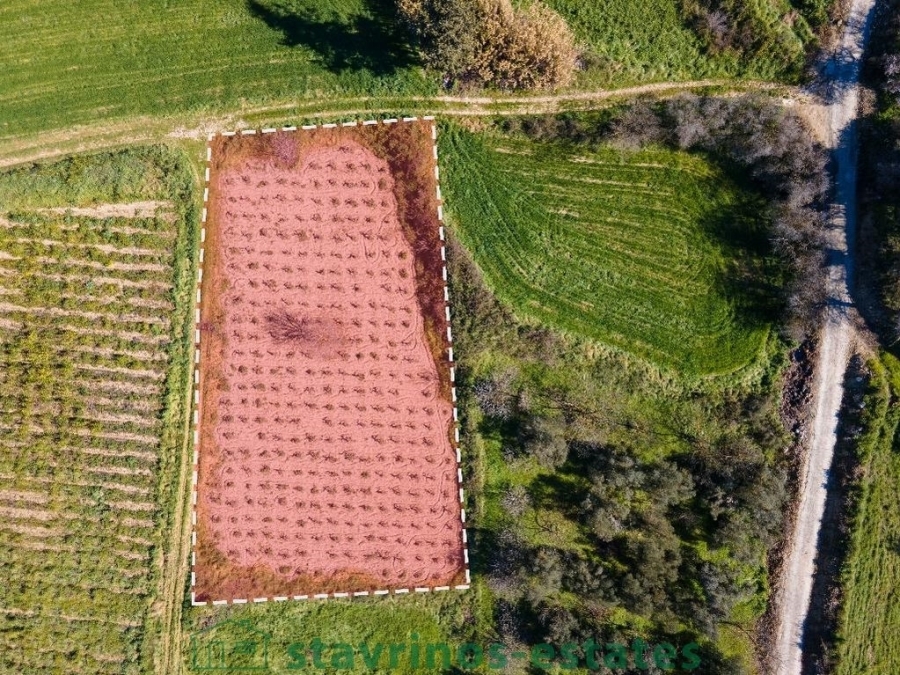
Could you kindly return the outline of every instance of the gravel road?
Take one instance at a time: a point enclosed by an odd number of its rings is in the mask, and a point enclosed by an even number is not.
[[[869,34],[876,0],[853,0],[850,16],[839,50],[825,63],[824,74],[829,89],[828,124],[835,169],[835,202],[827,233],[830,252],[828,276],[829,305],[822,328],[816,380],[813,387],[811,435],[800,473],[800,490],[795,525],[785,559],[777,606],[775,664],[777,675],[801,675],[803,629],[809,606],[820,527],[825,506],[827,476],[832,464],[839,411],[843,393],[843,381],[849,357],[853,330],[849,314],[852,304],[850,285],[853,277],[857,208],[856,200],[858,147],[856,123],[859,99],[859,77],[864,47]]]

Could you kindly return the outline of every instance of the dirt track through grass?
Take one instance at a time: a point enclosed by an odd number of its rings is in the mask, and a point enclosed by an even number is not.
[[[541,96],[466,97],[462,96],[398,96],[387,99],[364,97],[333,99],[323,104],[318,98],[312,103],[285,102],[277,104],[246,106],[242,109],[215,117],[200,114],[175,117],[133,117],[63,129],[21,134],[0,139],[0,168],[77,153],[173,139],[204,140],[210,132],[225,130],[253,125],[264,126],[295,124],[304,119],[326,121],[375,118],[400,114],[437,114],[451,117],[532,114],[599,109],[638,97],[670,97],[684,91],[730,93],[762,91],[789,96],[797,92],[793,88],[776,83],[711,79],[669,83],[658,83],[638,86]]]

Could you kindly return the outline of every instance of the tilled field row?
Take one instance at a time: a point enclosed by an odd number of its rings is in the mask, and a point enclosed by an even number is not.
[[[459,453],[452,344],[434,122],[411,119],[351,125],[222,134],[210,138],[198,285],[198,366],[195,376],[195,505],[191,584],[194,604],[378,594],[469,588],[469,577]]]

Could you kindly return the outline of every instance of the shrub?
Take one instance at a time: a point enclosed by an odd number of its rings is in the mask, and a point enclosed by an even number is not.
[[[481,410],[486,416],[504,420],[510,419],[514,413],[515,403],[513,384],[517,373],[513,370],[508,370],[476,382],[473,388],[473,392]]]
[[[514,9],[509,0],[400,0],[399,8],[418,39],[425,63],[445,73],[446,81],[479,86],[487,85],[507,89],[534,89],[564,86],[570,83],[574,72],[577,54],[573,36],[564,19],[543,4],[535,3],[522,10]]]
[[[482,35],[482,46],[477,76],[482,82],[508,89],[533,89],[567,85],[571,81],[577,54],[569,27],[559,15],[541,4],[535,4],[523,11],[514,11],[507,0],[491,0],[485,30]]]
[[[486,4],[481,0],[455,0],[448,2],[441,0],[401,0],[399,6],[402,14],[406,16],[413,30],[417,34],[426,64],[431,67],[456,76],[469,70],[476,61],[479,48],[479,33],[487,19]]]
[[[541,465],[547,468],[557,469],[564,464],[568,455],[568,444],[565,434],[566,430],[565,425],[561,419],[536,416],[525,420],[522,424],[523,445],[526,453],[531,456]]]

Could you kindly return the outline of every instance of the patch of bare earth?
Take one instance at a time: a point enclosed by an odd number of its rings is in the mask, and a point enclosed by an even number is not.
[[[402,224],[390,165],[354,136],[316,134],[279,135],[283,160],[247,156],[214,173],[212,234],[208,237],[201,366],[203,387],[198,506],[197,600],[447,585],[456,582],[463,568],[456,457],[451,437],[453,418],[446,361],[438,365],[420,297],[420,276],[441,272],[422,264]]]
[[[101,204],[90,207],[63,207],[36,209],[37,213],[68,215],[98,219],[113,218],[159,218],[170,221],[174,221],[173,206],[171,202],[158,200],[160,201],[140,201],[127,203]]]

